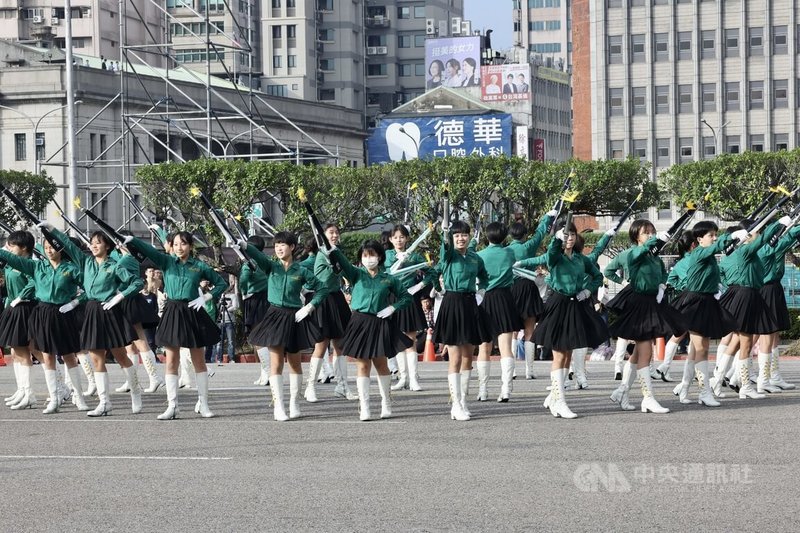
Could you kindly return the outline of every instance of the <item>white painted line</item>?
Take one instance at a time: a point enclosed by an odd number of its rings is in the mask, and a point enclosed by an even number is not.
[[[43,419],[0,419],[0,423],[55,423],[111,423],[115,422],[124,423],[136,423],[157,422],[157,418],[150,418],[126,419],[118,417],[103,417],[103,420],[90,418],[82,419],[55,419],[51,418]]]
[[[24,460],[28,459],[35,460],[60,460],[64,459],[75,460],[158,460],[181,461],[219,461],[230,460],[230,457],[200,457],[160,456],[81,456],[56,455],[0,455],[0,460],[5,459],[15,459]]]

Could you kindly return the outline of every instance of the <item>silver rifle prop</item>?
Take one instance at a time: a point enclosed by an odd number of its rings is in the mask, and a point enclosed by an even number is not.
[[[62,219],[76,234],[76,236],[86,244],[90,246],[91,242],[87,235],[81,230],[77,224],[71,221],[65,214],[62,208],[57,201],[58,200],[53,199],[53,203],[54,203],[57,209],[57,213]]]
[[[528,270],[520,267],[513,267],[512,270],[513,275],[522,278],[527,279],[531,281],[536,281],[537,277],[535,274]]]
[[[416,250],[419,246],[430,234],[433,230],[433,224],[429,223],[427,229],[404,251],[406,259],[402,261],[397,261],[390,267],[389,274],[393,275],[399,270],[403,263],[408,257],[412,253]]]
[[[417,264],[399,269],[394,272],[390,271],[390,275],[396,277],[400,277],[410,273],[412,273],[425,267],[430,266],[427,262]]]

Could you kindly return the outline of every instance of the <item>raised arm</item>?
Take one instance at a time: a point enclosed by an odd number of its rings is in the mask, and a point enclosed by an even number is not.
[[[549,215],[544,215],[531,238],[522,245],[527,255],[533,255],[538,249],[547,233],[548,228],[552,221],[553,217]]]
[[[37,262],[36,261],[18,256],[4,249],[0,248],[0,259],[4,260],[6,263],[14,269],[30,276],[34,276]]]
[[[548,270],[552,270],[559,262],[563,254],[562,243],[560,239],[554,237],[551,241],[546,254],[546,262]]]
[[[586,256],[594,263],[597,263],[598,259],[602,254],[610,241],[614,236],[610,234],[604,234],[598,241],[593,248],[591,253]]]
[[[337,248],[331,252],[330,259],[341,267],[343,273],[346,279],[353,285],[358,282],[359,273],[359,269],[350,263],[341,251]]]
[[[268,258],[264,253],[250,243],[247,246],[246,254],[255,261],[255,262],[265,273],[269,274],[273,267],[273,261]]]
[[[60,242],[64,247],[64,250],[73,262],[79,269],[82,273],[86,268],[85,261],[88,259],[93,259],[86,256],[80,248],[74,244],[74,243],[66,234],[55,228],[50,231],[59,243]]]
[[[130,249],[134,249],[152,261],[160,270],[164,271],[168,268],[169,264],[172,259],[171,256],[156,249],[148,243],[138,238],[133,238],[125,245]]]

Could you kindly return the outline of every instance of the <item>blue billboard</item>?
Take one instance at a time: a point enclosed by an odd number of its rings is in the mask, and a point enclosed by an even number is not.
[[[382,119],[378,127],[372,129],[367,140],[368,164],[377,164],[418,158],[422,159],[447,156],[464,157],[471,155],[490,156],[511,155],[511,144],[513,132],[512,118],[510,114],[490,114],[486,115],[452,116],[417,118]]]

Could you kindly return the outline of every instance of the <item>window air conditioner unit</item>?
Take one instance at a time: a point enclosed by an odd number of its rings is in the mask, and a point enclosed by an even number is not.
[[[458,17],[455,17],[451,19],[451,34],[454,35],[459,35],[461,34],[462,24],[462,18]]]
[[[32,19],[32,22],[35,23],[42,23],[43,19],[42,20],[42,16],[38,15],[34,15]]]
[[[377,53],[377,47],[367,47],[367,55],[376,55]]]
[[[52,18],[51,20],[51,24],[52,26],[56,26],[59,25],[59,19],[57,18]]]
[[[426,21],[426,35],[435,35],[436,31],[435,29],[436,23],[435,19],[431,18],[427,18]]]
[[[36,138],[35,141],[36,146],[44,146],[45,142],[45,139],[40,137],[41,138]]]

